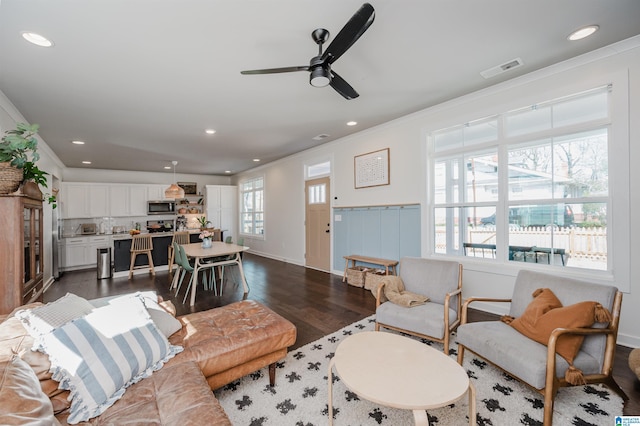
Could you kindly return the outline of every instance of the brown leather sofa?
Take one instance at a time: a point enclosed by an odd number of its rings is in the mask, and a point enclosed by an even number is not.
[[[168,338],[171,344],[184,346],[184,351],[177,355],[151,376],[129,387],[123,397],[99,416],[83,424],[100,425],[113,425],[130,424],[231,425],[230,421],[212,391],[247,374],[269,365],[270,384],[275,381],[275,362],[285,357],[288,348],[296,340],[296,328],[292,323],[257,302],[245,300],[222,307],[177,317],[183,327]],[[68,416],[68,391],[58,390],[58,383],[51,379],[48,356],[31,350],[33,339],[13,314],[0,318],[0,418],[0,424],[65,424]],[[162,303],[171,313],[172,304]],[[32,304],[20,308],[36,307],[40,304]]]

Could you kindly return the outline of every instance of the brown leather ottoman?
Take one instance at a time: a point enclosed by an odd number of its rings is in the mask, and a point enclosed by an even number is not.
[[[288,348],[296,341],[296,328],[292,323],[268,308],[255,301],[245,300],[218,308],[177,317],[183,325],[182,329],[170,336],[169,340],[172,344],[184,346],[184,350],[169,361],[167,365],[194,360],[199,366],[212,390],[269,365],[270,385],[275,383],[275,362],[284,358]]]

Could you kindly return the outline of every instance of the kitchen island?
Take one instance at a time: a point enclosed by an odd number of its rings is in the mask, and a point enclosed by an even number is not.
[[[114,277],[128,276],[131,256],[130,252],[132,241],[132,236],[128,234],[119,234],[113,235],[113,251]],[[155,270],[168,270],[168,247],[172,244],[173,232],[156,232],[151,234],[153,245],[152,257]],[[200,241],[199,236],[201,230],[189,230],[190,234],[190,242],[195,243]],[[147,256],[141,255],[136,257],[135,266],[142,266],[147,264]],[[134,269],[134,274],[148,273],[148,270],[144,269],[138,270]]]

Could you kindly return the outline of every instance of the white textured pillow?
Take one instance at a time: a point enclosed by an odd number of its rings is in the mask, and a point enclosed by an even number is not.
[[[50,332],[54,329],[65,324],[74,319],[79,318],[91,312],[95,308],[87,300],[72,293],[67,293],[66,295],[53,302],[31,309],[18,311],[15,315],[21,322],[32,337],[36,338]]]
[[[119,296],[105,297],[88,301],[96,308],[117,303],[122,300],[133,297],[137,297],[141,298],[147,309],[153,321],[161,332],[167,337],[171,336],[172,334],[181,329],[182,325],[173,315],[168,312],[157,302],[158,298],[156,293],[152,291],[143,291]]]
[[[127,387],[150,375],[162,367],[165,362],[183,350],[183,347],[170,345],[165,336],[160,333],[150,317],[140,298],[128,298],[115,304],[96,309],[91,313],[66,324],[39,338],[43,351],[48,354],[51,362],[52,378],[60,383],[60,388],[70,390],[71,398],[70,416],[67,421],[73,424],[98,416],[121,397]]]

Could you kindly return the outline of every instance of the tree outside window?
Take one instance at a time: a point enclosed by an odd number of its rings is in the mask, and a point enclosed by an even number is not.
[[[609,105],[610,87],[602,87],[588,92],[434,132],[430,138],[435,155],[433,187],[434,239],[434,252],[509,262],[532,262],[546,265],[603,270],[608,269],[607,234],[609,195]]]

